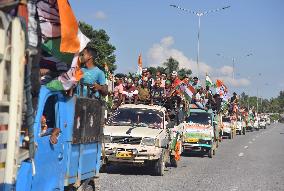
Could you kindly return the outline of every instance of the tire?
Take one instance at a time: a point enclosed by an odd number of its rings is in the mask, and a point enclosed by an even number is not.
[[[107,164],[103,164],[100,169],[100,173],[106,173],[107,171]]]
[[[170,163],[171,167],[177,168],[178,164],[177,166],[177,162],[179,161],[175,160],[175,156],[171,155],[170,158]]]
[[[213,157],[213,154],[214,150],[212,148],[208,150],[208,157],[211,158]]]
[[[266,126],[264,126],[264,129],[266,129]]]
[[[154,175],[157,176],[162,176],[164,175],[165,167],[165,152],[163,149],[160,157],[155,163],[154,166]]]
[[[230,139],[232,139],[232,133],[230,133],[228,137]]]
[[[245,135],[246,133],[246,129],[244,127],[243,130],[242,134]]]

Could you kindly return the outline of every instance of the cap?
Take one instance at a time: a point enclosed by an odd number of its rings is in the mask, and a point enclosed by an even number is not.
[[[168,85],[172,83],[171,82],[170,80],[166,80],[165,83],[166,84]]]
[[[147,72],[147,68],[143,68],[142,71],[143,72]]]
[[[171,75],[173,76],[177,76],[177,72],[175,71],[173,71]]]
[[[198,76],[197,78],[196,76],[192,79],[197,80],[198,80]]]

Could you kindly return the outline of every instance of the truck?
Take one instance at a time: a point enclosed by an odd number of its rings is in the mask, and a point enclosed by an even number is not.
[[[199,151],[207,154],[209,158],[212,158],[215,154],[219,138],[219,132],[218,128],[216,120],[215,122],[214,114],[212,110],[206,110],[199,108],[195,105],[191,103],[190,108],[189,116],[187,118],[185,122],[179,125],[179,128],[182,135],[182,152],[187,153],[193,151]]]
[[[222,119],[223,128],[222,129],[222,137],[228,137],[229,139],[233,139],[236,133],[234,132],[236,132],[236,128],[235,125],[236,125],[234,121],[232,121],[230,116],[223,116]]]
[[[101,149],[103,137],[104,115],[105,102],[101,100],[68,93],[64,91],[53,91],[41,85],[35,115],[32,112],[27,121],[26,117],[28,112],[32,111],[31,107],[30,86],[30,62],[25,62],[30,56],[29,52],[26,48],[25,34],[19,18],[10,16],[0,11],[0,92],[0,190],[7,191],[17,190],[18,191],[35,191],[68,190],[89,191],[98,189],[98,175],[101,162]],[[26,144],[21,144],[21,132],[24,132],[25,140]]]
[[[176,168],[180,153],[178,149],[180,144],[177,133],[173,129],[175,124],[168,120],[167,111],[163,106],[138,104],[126,104],[120,106],[109,118],[107,124],[104,129],[104,150],[105,152],[103,169],[111,165],[124,165],[147,166],[151,168],[153,174],[159,176],[163,176],[165,169],[169,163]]]

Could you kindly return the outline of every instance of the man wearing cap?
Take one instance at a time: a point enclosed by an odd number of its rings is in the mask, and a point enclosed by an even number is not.
[[[176,86],[180,85],[181,81],[178,76],[178,73],[175,71],[173,71],[171,75],[172,82],[174,87],[178,87]]]
[[[138,91],[134,85],[133,84],[132,78],[131,80],[130,77],[127,81],[126,87],[125,85],[122,95],[123,97],[123,105],[125,102],[127,98],[131,104],[134,99],[134,104],[138,103],[137,102]]]
[[[78,94],[82,93],[82,95],[86,97],[89,96],[93,96],[97,98],[101,96],[101,95],[106,96],[108,92],[107,88],[105,75],[104,72],[97,67],[95,62],[95,58],[97,58],[98,54],[96,50],[87,46],[82,52],[80,58],[80,62],[81,66],[85,66],[82,68],[83,76],[80,82],[86,84],[88,84],[92,86],[92,91],[95,93],[92,95],[87,95],[87,87],[84,86],[83,90],[84,91],[80,93],[81,89],[80,86],[77,90]]]

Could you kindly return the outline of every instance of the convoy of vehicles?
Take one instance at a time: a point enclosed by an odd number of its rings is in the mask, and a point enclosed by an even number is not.
[[[4,13],[0,11],[1,20],[0,38],[6,40],[0,41],[0,152],[0,190],[7,191],[15,190],[20,191],[37,191],[66,190],[89,191],[96,189],[99,169],[112,165],[128,165],[149,166],[154,175],[163,176],[167,166],[177,167],[182,152],[202,151],[212,159],[223,136],[227,136],[230,140],[236,135],[236,131],[240,134],[245,134],[246,130],[264,128],[271,123],[268,116],[257,120],[250,119],[245,122],[241,119],[237,121],[228,116],[216,115],[212,110],[202,109],[193,104],[186,107],[176,107],[173,111],[169,111],[167,107],[141,104],[128,104],[122,105],[112,113],[104,127],[105,105],[103,100],[69,94],[63,91],[52,91],[44,86],[41,87],[37,104],[36,116],[25,120],[31,122],[23,132],[22,123],[31,103],[29,97],[30,91],[26,89],[30,84],[23,62],[25,56],[25,36],[19,19],[7,17]],[[21,138],[22,131],[25,138]]]

